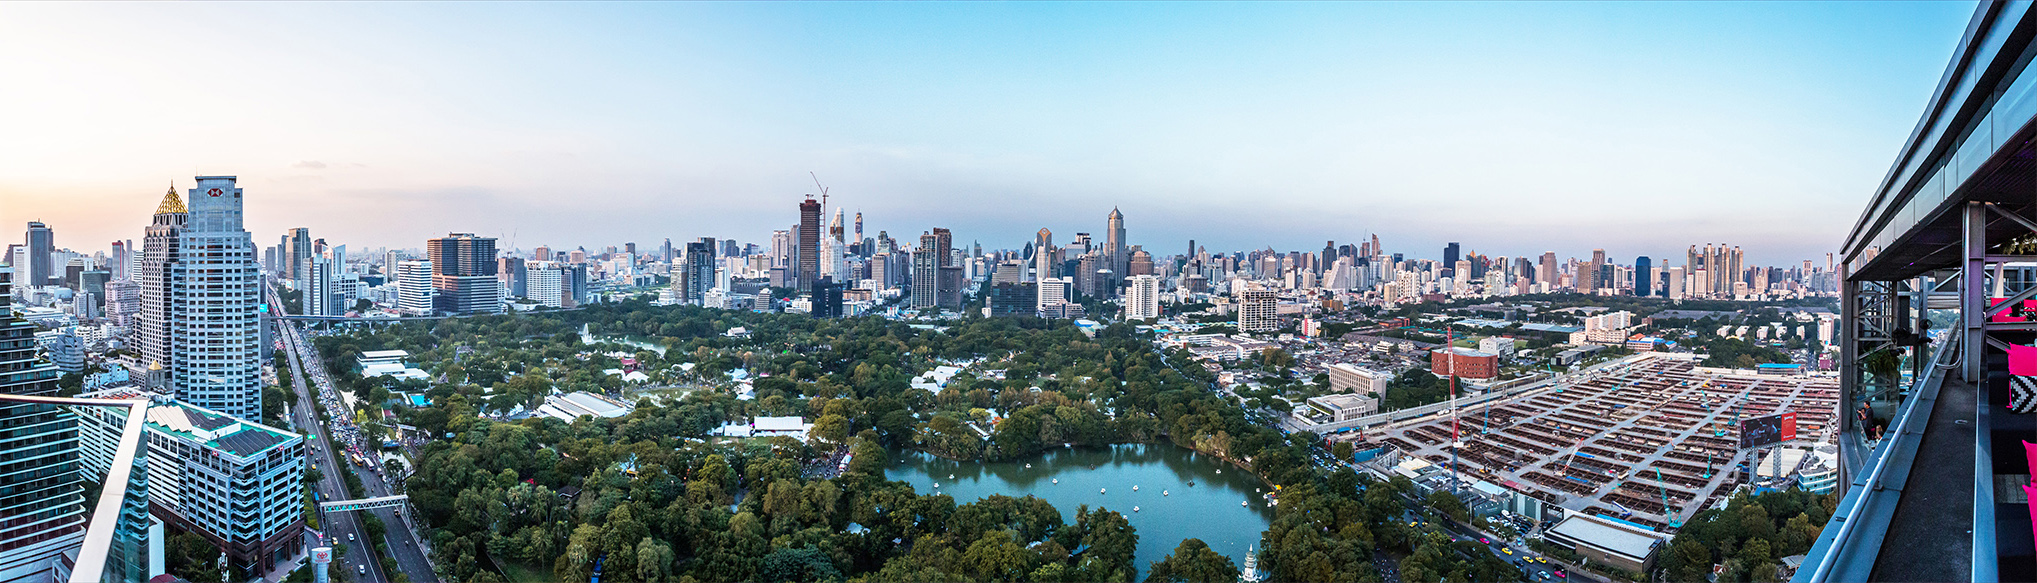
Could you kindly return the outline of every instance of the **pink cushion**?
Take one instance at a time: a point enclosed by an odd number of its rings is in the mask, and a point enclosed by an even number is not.
[[[2013,315],[2013,310],[2006,310],[1989,318],[1991,322],[2019,322],[2024,320]],[[1999,305],[2004,301],[2004,298],[1990,298],[1989,305],[1991,308]]]
[[[2033,479],[2037,479],[2037,443],[2031,443],[2029,440],[2022,441],[2026,454],[2026,462]]]
[[[2037,488],[2030,485],[2023,485],[2022,487],[2025,492],[2027,499],[2026,506],[2029,510],[2032,520],[2033,536],[2037,536]]]
[[[2016,316],[2017,309],[2011,308],[1995,315],[1990,318],[1990,322],[2022,322],[2029,321],[2027,317]],[[2027,312],[2033,310],[2037,310],[2037,300],[2024,300],[2021,304],[2021,308]],[[1990,307],[1998,306],[2006,300],[2003,298],[1990,298]]]
[[[2010,374],[2020,376],[2030,376],[2037,375],[2037,348],[2018,344],[2010,344],[2008,351],[2008,368]]]

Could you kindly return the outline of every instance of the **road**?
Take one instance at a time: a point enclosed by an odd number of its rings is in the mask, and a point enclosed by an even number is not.
[[[292,414],[293,425],[300,430],[308,430],[314,437],[309,452],[312,465],[322,474],[317,486],[321,501],[350,499],[334,455],[330,450],[325,428],[317,422],[312,395],[299,371],[303,370],[295,335],[286,331],[281,335],[292,364],[292,371],[279,371],[279,374],[287,374],[297,398]],[[327,539],[316,543],[320,546],[331,546],[337,542],[347,542],[349,549],[347,556],[335,558],[333,569],[357,573],[355,564],[367,567],[366,581],[384,581],[371,546],[362,544],[367,538],[367,532],[359,519],[351,513],[321,513],[321,527]]]
[[[339,470],[343,468],[353,471],[363,480],[365,498],[391,495],[391,488],[380,474],[378,466],[372,471],[345,463],[337,452],[330,451],[329,444],[343,448],[350,447],[345,435],[339,440],[329,440],[328,428],[317,422],[314,400],[321,394],[330,402],[338,402],[332,383],[298,325],[282,320],[278,324],[279,337],[292,365],[291,384],[297,397],[292,416],[297,428],[310,430],[316,438],[311,449],[312,460],[323,475],[318,487],[323,501],[351,499]],[[361,520],[351,512],[322,513],[326,533],[333,542],[348,542],[349,554],[335,561],[334,570],[344,569],[360,581],[390,581],[392,577],[383,572]],[[370,509],[385,525],[385,541],[401,572],[415,583],[437,583],[438,579],[416,536],[416,530],[408,515],[392,508]],[[330,406],[327,412],[344,417],[349,413]],[[315,393],[307,384],[306,377],[319,388]],[[360,575],[356,565],[366,568],[366,575]],[[272,308],[282,304],[277,300],[272,302]]]

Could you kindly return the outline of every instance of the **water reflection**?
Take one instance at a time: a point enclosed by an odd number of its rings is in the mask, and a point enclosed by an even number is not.
[[[662,357],[666,354],[667,346],[646,339],[624,336],[614,336],[596,335],[591,333],[591,325],[584,323],[580,334],[582,342],[586,344],[613,343],[625,345],[654,352]]]
[[[1103,448],[1054,449],[1035,457],[999,463],[959,462],[918,453],[895,453],[887,477],[912,484],[920,494],[948,494],[960,505],[991,495],[1035,496],[1051,502],[1070,523],[1079,505],[1108,508],[1124,515],[1140,536],[1135,563],[1142,573],[1152,561],[1162,560],[1185,538],[1198,538],[1242,567],[1245,554],[1257,542],[1273,516],[1257,492],[1266,486],[1248,472],[1236,469],[1218,474],[1228,463],[1171,445],[1126,445]]]

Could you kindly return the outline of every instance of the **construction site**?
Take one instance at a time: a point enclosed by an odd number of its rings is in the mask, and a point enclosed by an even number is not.
[[[1443,472],[1459,468],[1451,479],[1494,483],[1553,507],[1626,521],[1671,533],[1693,514],[1730,494],[1748,477],[1766,449],[1742,450],[1739,432],[1743,421],[1794,412],[1794,438],[1784,445],[1803,446],[1830,442],[1839,382],[1831,377],[1762,375],[1754,372],[1697,367],[1692,355],[1647,353],[1592,371],[1558,379],[1541,390],[1426,417],[1370,430],[1364,440],[1395,454],[1394,459],[1420,458]]]

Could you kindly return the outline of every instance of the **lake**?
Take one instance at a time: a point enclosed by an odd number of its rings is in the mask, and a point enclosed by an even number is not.
[[[591,333],[591,325],[585,324],[580,332],[582,342],[587,344],[610,343],[622,344],[654,352],[662,357],[668,349],[664,345],[652,342],[646,339],[623,336],[612,336],[596,335]]]
[[[1108,508],[1124,515],[1140,536],[1134,564],[1142,575],[1152,562],[1164,559],[1185,538],[1199,538],[1242,569],[1246,553],[1258,543],[1273,514],[1261,498],[1265,485],[1248,472],[1220,460],[1169,444],[1055,449],[1044,454],[1010,462],[958,462],[916,452],[895,453],[886,478],[911,483],[920,494],[946,493],[960,506],[994,494],[1022,497],[1030,494],[1053,504],[1070,524],[1079,505]],[[1250,508],[1239,505],[1250,500]]]

